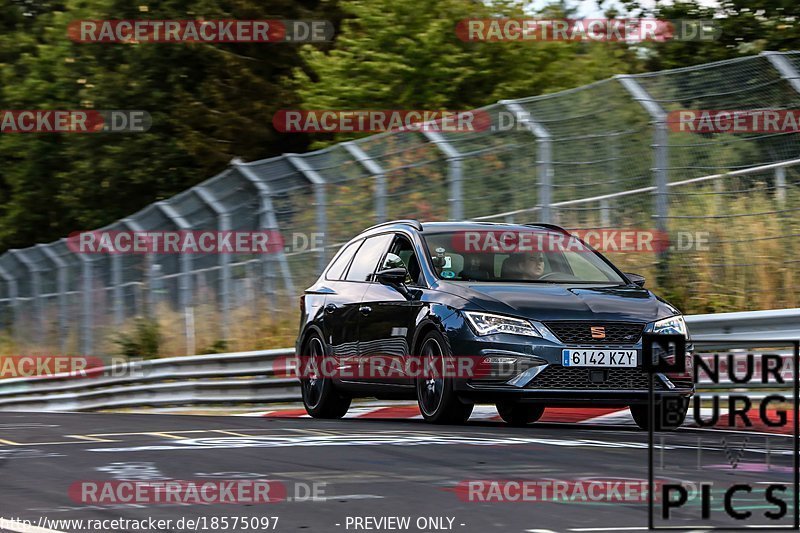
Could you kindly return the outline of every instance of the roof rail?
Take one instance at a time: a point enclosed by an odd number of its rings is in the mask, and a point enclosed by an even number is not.
[[[423,230],[422,224],[418,221],[414,219],[401,219],[380,223],[375,225],[367,228],[362,232],[365,232],[377,228],[385,226],[400,224],[409,225],[415,229],[419,231]]]
[[[570,235],[569,231],[562,227],[554,224],[544,223],[527,223],[521,225],[528,226],[532,226],[530,227],[536,226],[551,229],[563,234]]]

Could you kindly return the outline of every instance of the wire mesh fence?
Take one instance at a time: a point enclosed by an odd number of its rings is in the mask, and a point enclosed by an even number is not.
[[[117,335],[139,317],[160,318],[178,353],[194,353],[234,338],[261,345],[264,323],[293,325],[297,299],[342,244],[367,225],[392,219],[415,218],[424,221],[459,219],[504,222],[553,222],[570,229],[657,229],[670,235],[671,249],[657,253],[605,251],[623,270],[646,275],[650,286],[686,312],[714,312],[798,306],[800,298],[797,251],[800,232],[800,145],[797,131],[698,132],[675,129],[671,116],[685,110],[800,110],[800,52],[771,53],[669,71],[617,77],[558,93],[496,103],[480,110],[492,126],[473,132],[393,131],[331,146],[309,154],[289,154],[255,162],[232,161],[228,169],[191,189],[112,224],[102,230],[143,232],[168,230],[271,231],[281,234],[284,246],[268,254],[228,253],[160,254],[82,254],[72,250],[65,239],[0,255],[0,327],[7,350],[100,353],[114,352]]]

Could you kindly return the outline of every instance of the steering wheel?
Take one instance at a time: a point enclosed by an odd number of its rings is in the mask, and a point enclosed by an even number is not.
[[[540,280],[548,280],[554,277],[560,277],[559,281],[566,281],[581,280],[578,277],[571,274],[560,272],[554,272],[556,271],[544,274],[537,279]]]

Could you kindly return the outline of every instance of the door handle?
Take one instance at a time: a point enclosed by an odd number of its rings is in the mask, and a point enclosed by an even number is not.
[[[359,308],[359,312],[363,315],[367,315],[372,312],[372,308],[368,306],[360,306]]]
[[[335,304],[331,303],[329,304],[327,304],[324,308],[325,313],[330,314],[334,312],[337,308],[337,306]]]

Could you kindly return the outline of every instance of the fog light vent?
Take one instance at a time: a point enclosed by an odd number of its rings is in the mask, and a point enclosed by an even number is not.
[[[606,371],[604,370],[590,370],[589,375],[589,382],[596,384],[600,384],[605,382],[607,378]]]

